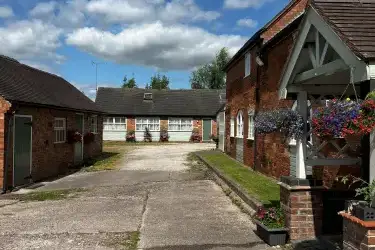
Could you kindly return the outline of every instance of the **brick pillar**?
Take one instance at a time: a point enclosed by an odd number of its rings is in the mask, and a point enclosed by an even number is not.
[[[316,181],[304,179],[300,179],[293,177],[289,177],[282,176],[280,184],[280,204],[285,214],[285,225],[289,230],[289,236],[291,241],[306,240],[315,238],[321,234],[322,230],[323,204],[322,194],[323,188],[316,184],[322,185]]]
[[[375,249],[375,221],[363,221],[349,214],[343,212],[339,214],[343,217],[343,250],[370,250]]]
[[[5,131],[6,127],[5,118],[5,114],[9,109],[11,106],[11,104],[5,100],[5,99],[0,96],[0,188],[3,188],[4,178],[5,178],[4,173],[4,156],[6,148],[5,141]]]

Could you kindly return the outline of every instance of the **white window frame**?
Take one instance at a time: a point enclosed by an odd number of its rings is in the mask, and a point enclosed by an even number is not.
[[[245,55],[245,77],[249,76],[251,73],[251,53],[249,52],[248,51]]]
[[[191,118],[184,118],[172,117],[168,117],[168,131],[174,132],[172,131],[179,132],[191,132],[193,128],[193,119]],[[184,129],[186,130],[181,129],[183,125],[189,125],[186,123],[182,123],[182,120],[191,120],[189,129]],[[176,125],[180,127],[180,129],[171,129],[171,125]],[[179,122],[171,122],[171,120],[179,120]]]
[[[125,117],[105,117],[103,121],[103,130],[106,131],[127,131],[127,118]],[[119,119],[124,119],[124,123],[122,122],[116,122],[116,118]],[[117,127],[120,126],[124,126],[124,129],[113,129],[114,128],[113,127]],[[111,129],[108,129],[109,125],[111,127],[113,128]],[[112,122],[108,122],[109,119]]]
[[[244,129],[243,113],[242,111],[239,111],[237,115],[237,133],[236,137],[239,138],[243,138],[244,131],[243,127]]]
[[[56,144],[65,143],[66,141],[66,118],[56,117],[54,119],[54,143]],[[63,140],[57,140],[58,138],[57,133],[63,131]],[[63,122],[63,126],[61,127],[56,127],[56,121],[61,121]]]
[[[255,135],[254,118],[254,111],[252,110],[248,112],[248,139],[253,140],[254,140]]]
[[[90,132],[94,133],[95,134],[99,133],[98,132],[98,124],[97,115],[91,115],[90,118]]]
[[[160,132],[160,118],[158,117],[137,117],[136,120],[136,125],[135,123],[136,131],[139,132],[144,131],[144,128],[140,129],[137,128],[139,124],[142,126],[142,125],[146,124],[146,125],[149,129],[150,132]],[[158,129],[150,129],[149,125],[158,125]],[[151,119],[154,120],[158,119],[158,123],[155,122],[153,123],[150,122]],[[142,121],[146,120],[146,122],[144,122]],[[141,121],[143,122],[141,123],[138,122]]]
[[[234,137],[234,118],[232,117],[230,121],[230,137]]]

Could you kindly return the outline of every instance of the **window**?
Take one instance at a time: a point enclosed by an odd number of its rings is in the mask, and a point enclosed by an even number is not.
[[[54,121],[54,134],[55,138],[54,142],[57,143],[64,143],[66,140],[66,119],[64,118],[55,118]]]
[[[247,54],[246,52],[245,59],[245,77],[250,75],[251,71],[251,55],[249,51]]]
[[[230,123],[230,136],[233,137],[234,137],[234,118],[231,118]]]
[[[104,118],[104,131],[126,131],[126,118],[124,117],[108,117]]]
[[[254,129],[254,112],[252,111],[250,111],[248,115],[249,119],[248,117],[249,122],[248,127],[248,138],[250,139],[254,139],[255,130]]]
[[[150,131],[160,131],[160,122],[159,118],[137,118],[136,121],[136,131],[144,131],[147,126]]]
[[[92,133],[97,133],[97,116],[95,115],[93,116],[91,116],[91,118],[90,129]]]
[[[240,110],[237,116],[237,137],[242,138],[243,136],[243,116],[241,111]]]
[[[192,131],[193,128],[192,123],[192,119],[190,118],[169,118],[168,125],[168,130],[171,131]]]

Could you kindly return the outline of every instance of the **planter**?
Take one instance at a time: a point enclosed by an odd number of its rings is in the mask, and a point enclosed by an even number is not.
[[[288,237],[288,232],[286,228],[270,229],[268,228],[259,221],[258,220],[254,220],[257,226],[257,233],[260,238],[269,245],[272,246],[280,245],[284,245],[287,243]]]
[[[353,200],[347,200],[345,203],[345,210],[357,218],[363,221],[375,221],[375,208],[368,206],[367,202],[363,201]]]
[[[357,135],[346,135],[345,138],[346,142],[350,147],[353,151],[356,151],[360,149],[361,145],[361,136]]]

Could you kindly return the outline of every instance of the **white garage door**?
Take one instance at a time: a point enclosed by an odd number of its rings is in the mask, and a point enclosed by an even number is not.
[[[125,141],[126,139],[126,130],[127,132],[126,125],[126,117],[105,117],[103,121],[103,140],[116,141]]]

